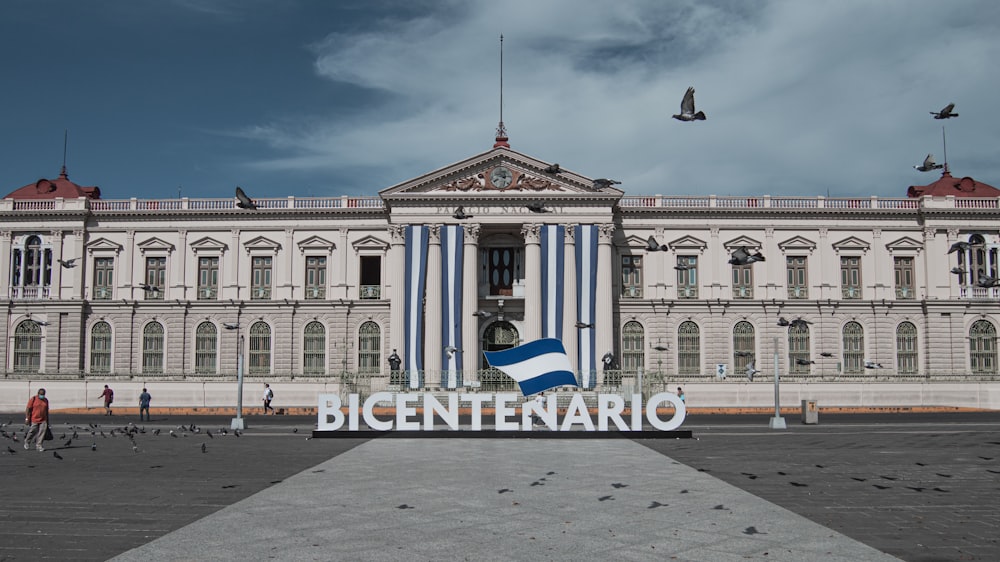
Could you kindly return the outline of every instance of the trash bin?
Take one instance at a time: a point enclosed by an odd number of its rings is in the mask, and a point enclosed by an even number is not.
[[[802,424],[818,424],[818,404],[816,400],[801,400],[801,406]]]

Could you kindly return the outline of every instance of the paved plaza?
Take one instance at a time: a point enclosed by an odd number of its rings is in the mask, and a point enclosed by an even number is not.
[[[692,430],[694,439],[312,439],[313,418],[279,416],[247,418],[248,428],[241,436],[221,432],[230,418],[199,416],[157,417],[132,439],[120,432],[127,418],[53,414],[56,439],[43,454],[5,438],[0,461],[4,474],[0,512],[0,560],[398,560],[564,560],[577,559],[680,560],[997,560],[1000,553],[1000,412],[958,414],[821,415],[819,425],[802,425],[789,416],[787,430],[769,430],[767,416],[690,416],[682,428]]]

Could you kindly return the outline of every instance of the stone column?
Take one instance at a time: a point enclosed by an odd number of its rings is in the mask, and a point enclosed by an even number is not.
[[[540,224],[524,224],[521,229],[525,244],[525,272],[524,322],[525,332],[523,341],[528,342],[541,338],[541,261]]]
[[[231,246],[232,250],[229,262],[229,266],[224,269],[223,274],[224,279],[223,290],[227,292],[222,296],[239,301],[242,297],[240,293],[239,278],[240,280],[239,269],[240,257],[242,253],[240,246],[240,231],[237,229],[231,229]],[[251,275],[249,273],[244,277],[248,288],[251,283]]]
[[[188,230],[178,230],[178,253],[176,257],[176,263],[172,264],[172,267],[175,271],[174,285],[175,289],[173,296],[182,300],[187,300],[187,281],[186,274],[189,256],[189,249],[187,241],[188,235]]]
[[[124,246],[125,275],[120,275],[116,274],[117,279],[114,281],[118,287],[122,287],[126,283],[131,287],[126,297],[130,300],[135,300],[137,293],[139,285],[145,282],[144,277],[144,271],[136,272],[135,261],[135,230],[126,230],[126,240]],[[117,293],[122,297],[122,290]]]
[[[578,359],[578,330],[576,326],[579,316],[577,298],[577,286],[575,244],[575,224],[566,224],[565,229],[564,269],[563,290],[563,332],[562,337],[565,348],[574,372],[579,370]]]
[[[480,354],[479,329],[481,320],[472,314],[479,308],[478,281],[478,258],[479,254],[478,241],[481,227],[477,224],[464,226],[462,308],[462,344],[463,348],[462,367],[462,383],[466,385],[471,381],[479,379],[475,373],[478,371]]]
[[[73,243],[74,247],[74,253],[73,257],[77,259],[77,267],[73,270],[73,293],[72,298],[77,299],[81,299],[85,298],[83,281],[87,277],[86,273],[88,270],[92,273],[93,269],[92,264],[85,259],[85,231],[81,229],[73,231],[74,239]]]
[[[385,350],[387,357],[395,349],[400,351],[405,349],[405,249],[405,227],[401,225],[389,225],[389,233],[391,244],[387,266],[387,289],[390,302],[389,340]],[[387,364],[382,366],[383,372],[388,368]]]
[[[7,298],[11,298],[11,271],[12,249],[12,231],[5,230],[0,233],[0,296]]]
[[[280,297],[292,299],[304,297],[304,293],[301,295],[296,295],[294,291],[293,274],[295,270],[295,258],[294,229],[285,229],[285,243],[283,248],[284,276],[282,289]]]
[[[809,263],[810,269],[806,278],[810,281],[815,280],[816,289],[810,290],[810,296],[818,300],[823,299],[830,299],[839,300],[844,299],[840,287],[840,268],[838,252],[833,251],[829,241],[829,229],[821,226],[818,230],[818,242],[816,250],[817,257],[815,266]]]
[[[51,263],[46,264],[43,257],[42,265],[43,269],[47,266],[51,268],[51,277],[49,289],[51,299],[58,300],[62,299],[62,278],[63,268],[57,259],[66,259],[63,253],[64,233],[61,231],[50,231],[52,242],[52,254]]]
[[[442,292],[441,271],[442,263],[440,235],[440,225],[428,225],[429,234],[425,293],[424,366],[424,386],[441,386],[441,375],[443,346],[442,341]]]
[[[616,349],[614,336],[615,332],[615,326],[612,308],[612,239],[615,229],[614,224],[601,224],[598,229],[598,243],[596,297],[596,308],[594,321],[596,354],[598,361],[597,366],[601,370],[600,358],[609,351],[613,352],[620,366],[620,351]],[[602,380],[603,374],[597,379]]]

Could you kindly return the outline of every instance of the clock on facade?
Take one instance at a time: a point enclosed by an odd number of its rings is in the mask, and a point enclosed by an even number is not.
[[[510,170],[502,166],[498,166],[491,171],[490,178],[491,184],[498,188],[503,189],[509,186],[513,180],[513,176]]]

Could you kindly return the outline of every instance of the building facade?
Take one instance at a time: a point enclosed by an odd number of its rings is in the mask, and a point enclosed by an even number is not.
[[[20,188],[0,203],[0,291],[5,307],[3,367],[7,379],[233,380],[242,361],[246,376],[289,382],[335,381],[352,389],[514,389],[508,377],[487,367],[482,354],[547,336],[562,339],[584,389],[631,388],[641,379],[648,388],[685,380],[748,383],[747,368],[759,370],[758,382],[768,381],[775,356],[780,376],[794,380],[993,380],[998,372],[996,336],[1000,320],[1000,289],[989,279],[998,277],[1000,199],[996,189],[945,173],[940,180],[903,198],[856,198],[682,195],[631,196],[613,186],[514,151],[501,138],[491,150],[381,191],[377,197],[256,198],[256,209],[238,207],[236,199],[102,200],[97,189],[76,187],[65,174]],[[766,259],[742,266],[728,263],[733,251],[760,252]]]

